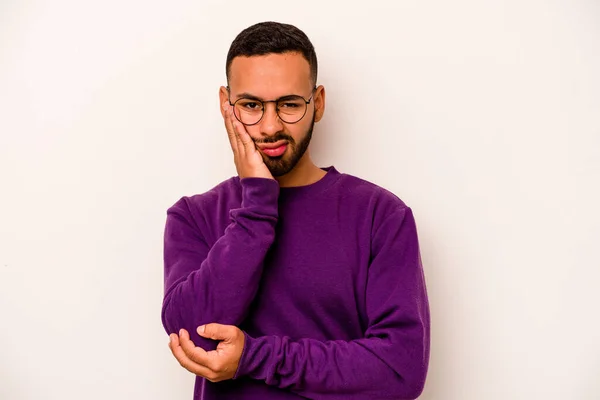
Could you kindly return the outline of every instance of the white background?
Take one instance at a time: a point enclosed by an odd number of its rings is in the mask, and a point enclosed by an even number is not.
[[[182,196],[202,192],[235,173],[218,106],[217,88],[225,82],[224,65],[229,44],[241,29],[265,19],[297,24],[313,40],[320,62],[319,83],[326,86],[328,103],[324,120],[316,126],[312,151],[317,164],[360,176],[392,190],[413,208],[417,219],[432,310],[432,345],[430,371],[422,400],[600,399],[600,252],[600,4],[597,0],[415,1],[371,1],[359,4],[318,1],[151,1],[1,0],[0,15],[0,399],[191,399],[193,380],[172,358],[160,320],[162,294],[162,238],[166,209]]]

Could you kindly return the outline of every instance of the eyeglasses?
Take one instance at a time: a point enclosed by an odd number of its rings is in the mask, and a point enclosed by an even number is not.
[[[229,104],[233,107],[235,116],[238,121],[247,126],[256,125],[262,120],[264,113],[266,103],[275,103],[276,108],[276,112],[280,120],[291,125],[298,122],[305,116],[308,106],[314,95],[316,88],[311,92],[313,93],[307,101],[302,96],[296,95],[288,95],[275,100],[263,101],[253,97],[244,97],[240,98],[233,103],[229,100]],[[229,93],[229,87],[227,89]]]

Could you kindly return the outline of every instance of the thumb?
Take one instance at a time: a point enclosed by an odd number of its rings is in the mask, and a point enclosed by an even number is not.
[[[205,325],[199,326],[197,329],[198,334],[203,337],[221,341],[227,340],[231,339],[234,333],[234,326],[228,325],[224,325],[216,323],[211,323]]]

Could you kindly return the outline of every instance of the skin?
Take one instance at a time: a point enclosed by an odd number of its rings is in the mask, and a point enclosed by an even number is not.
[[[233,114],[233,108],[229,103],[229,95],[233,103],[243,93],[249,93],[265,100],[271,100],[291,94],[296,94],[308,99],[314,86],[310,73],[309,64],[299,52],[248,57],[236,57],[231,64],[229,80],[230,92],[223,85],[219,91],[221,111],[231,147],[237,172],[240,178],[253,177],[269,179],[276,179],[281,187],[303,186],[315,183],[327,173],[313,163],[308,149],[293,168],[286,174],[273,177],[267,165],[273,161],[256,147],[282,134],[290,136],[297,145],[308,135],[313,123],[321,120],[325,110],[325,90],[323,86],[317,87],[303,119],[294,124],[283,123],[278,117],[273,103],[267,103],[263,119],[257,125],[245,126],[238,121]],[[216,382],[231,379],[235,376],[243,350],[245,341],[244,333],[235,326],[212,323],[198,327],[197,331],[200,336],[219,341],[216,350],[208,351],[194,345],[185,329],[180,330],[179,334],[170,334],[169,347],[180,365],[189,371],[212,382]],[[282,158],[289,161],[292,157],[293,147],[289,144]]]
[[[306,135],[313,122],[318,122],[322,119],[325,109],[325,90],[323,86],[317,87],[312,100],[303,119],[294,124],[288,124],[281,121],[277,116],[274,103],[268,103],[263,117],[259,124],[249,126],[245,126],[240,123],[225,110],[233,108],[229,105],[228,96],[233,103],[243,93],[249,93],[265,100],[272,100],[290,94],[296,94],[308,99],[315,85],[310,76],[310,68],[308,63],[300,53],[285,53],[248,57],[236,57],[231,63],[229,80],[230,94],[225,87],[220,87],[219,94],[222,114],[229,132],[227,125],[228,115],[232,123],[236,123],[240,131],[244,131],[257,143],[274,137],[280,133],[291,136],[298,145]],[[308,185],[317,181],[324,176],[325,172],[316,166],[311,159],[308,149],[291,171],[285,175],[276,177],[281,187]],[[290,159],[292,149],[289,145],[283,158]],[[260,152],[262,160],[269,162],[268,157]],[[240,173],[240,177],[253,176],[251,170],[247,176]],[[247,156],[253,158],[252,149]],[[239,135],[238,130],[233,130]]]
[[[216,349],[208,352],[201,348],[196,346],[190,339],[189,334],[185,329],[180,330],[179,336],[175,334],[170,335],[169,347],[175,357],[182,367],[195,374],[205,378],[212,382],[219,382],[225,380],[232,379],[236,373],[244,346],[245,341],[245,337],[242,331],[235,326],[229,325],[225,325],[213,323],[198,327],[197,331],[200,336],[219,341]]]

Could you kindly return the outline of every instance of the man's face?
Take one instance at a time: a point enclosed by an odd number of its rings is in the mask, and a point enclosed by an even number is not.
[[[232,104],[240,98],[249,96],[265,101],[278,99],[285,96],[298,95],[307,100],[314,96],[307,108],[306,113],[301,120],[293,124],[283,122],[277,115],[275,108],[275,103],[265,103],[264,115],[258,124],[244,127],[256,144],[268,169],[275,177],[284,175],[291,171],[305,155],[312,136],[313,124],[320,119],[322,112],[318,112],[322,107],[324,96],[320,87],[313,96],[313,84],[310,75],[310,67],[305,58],[299,53],[287,53],[283,54],[270,54],[262,56],[242,57],[237,57],[233,59],[230,69],[229,84],[229,94],[226,88],[222,87],[220,92],[221,102],[226,101],[228,96]]]

